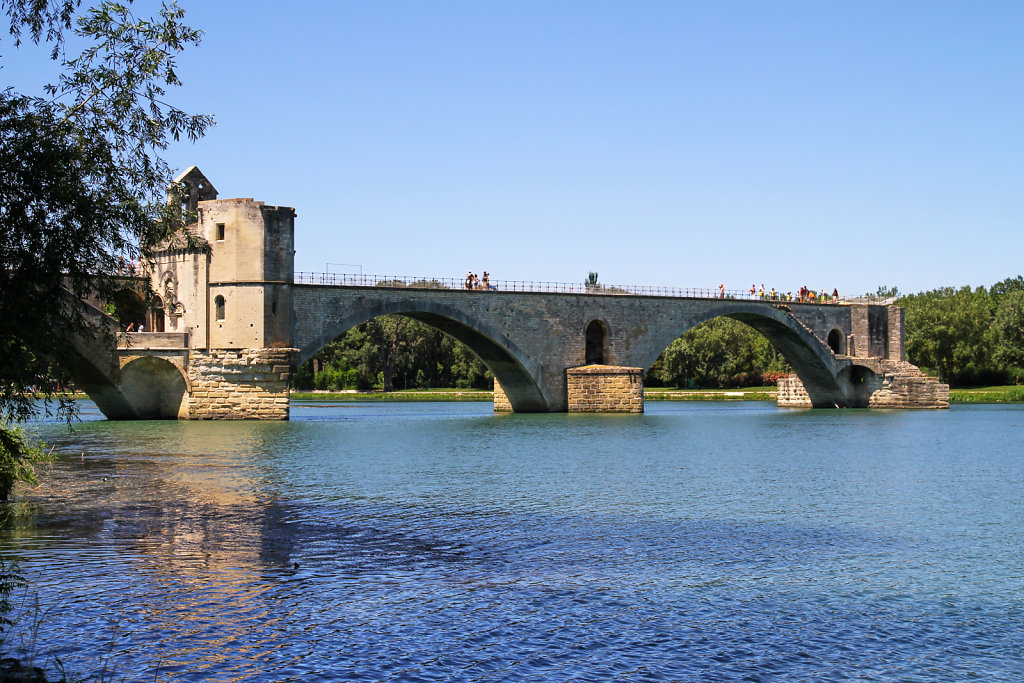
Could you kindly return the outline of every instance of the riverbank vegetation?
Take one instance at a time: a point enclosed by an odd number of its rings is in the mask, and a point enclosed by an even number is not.
[[[979,387],[950,389],[950,402],[965,404],[975,403],[982,404],[1005,403],[1024,403],[1024,386],[1001,386]]]
[[[468,347],[437,329],[403,316],[385,315],[362,323],[323,348],[295,374],[294,387],[299,391],[322,390],[330,391],[379,389],[386,392],[404,389],[454,388],[459,389],[492,389],[493,377],[484,364]]]
[[[990,287],[947,287],[899,297],[897,302],[905,311],[906,347],[907,359],[954,387],[1015,384],[1024,378],[1024,277],[1018,276],[1000,281]]]

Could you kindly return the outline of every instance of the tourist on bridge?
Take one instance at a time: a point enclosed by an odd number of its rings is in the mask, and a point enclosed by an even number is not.
[[[719,296],[720,300],[725,298],[724,283],[723,283],[719,285]]]

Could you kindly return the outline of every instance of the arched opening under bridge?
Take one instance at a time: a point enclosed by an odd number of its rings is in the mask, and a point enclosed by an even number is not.
[[[314,367],[318,375],[332,365],[330,355],[345,351],[352,352],[352,335],[344,339],[345,333],[354,330],[354,336],[375,334],[379,359],[373,379],[376,386],[387,384],[385,362],[391,361],[390,380],[395,389],[416,388],[446,377],[455,379],[457,389],[461,386],[490,387],[490,379],[484,372],[497,379],[516,412],[546,412],[553,403],[534,379],[537,374],[526,356],[509,340],[463,311],[427,301],[420,304],[405,300],[400,302],[371,302],[362,310],[349,310],[344,318],[326,326],[318,339],[300,348],[300,369],[295,382],[309,383]],[[367,383],[367,372],[355,372],[342,381]],[[457,366],[434,373],[432,368],[453,360]],[[350,362],[342,371],[351,373],[353,369]],[[422,351],[426,353],[418,358],[410,357]],[[316,363],[306,363],[315,357]],[[326,353],[318,355],[322,348]]]
[[[726,317],[718,317],[696,325],[669,344],[648,370],[645,377],[645,386],[654,387],[703,388],[742,388],[774,386],[779,377],[793,372],[784,357],[765,336],[745,323]]]
[[[677,363],[683,374],[693,371],[694,367],[705,372],[705,376],[717,365],[735,363],[739,354],[735,344],[730,344],[727,334],[724,340],[713,335],[687,347],[685,333],[703,323],[711,323],[708,328],[721,328],[728,325],[714,320],[724,318],[739,322],[759,333],[777,354],[783,358],[791,371],[799,377],[815,407],[833,407],[846,405],[845,397],[835,371],[835,358],[831,350],[783,309],[753,305],[734,305],[728,308],[713,307],[673,328],[665,325],[662,349],[668,351],[674,348],[685,353]],[[653,370],[656,378],[658,372],[665,373],[666,359],[656,356],[643,366]],[[693,359],[687,357],[686,353],[704,358],[704,365],[685,365]],[[770,379],[777,380],[779,375],[787,374],[784,367]],[[652,348],[651,355],[659,353]]]
[[[132,407],[137,419],[177,419],[183,407],[183,400],[187,393],[187,384],[181,369],[166,359],[150,356],[143,356],[130,361],[121,370],[119,385],[121,391]]]

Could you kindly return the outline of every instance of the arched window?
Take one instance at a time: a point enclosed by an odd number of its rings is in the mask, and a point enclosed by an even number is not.
[[[606,364],[607,329],[603,322],[599,320],[594,320],[588,324],[585,334],[586,345],[585,356],[585,364],[589,365],[596,364]]]
[[[834,353],[841,354],[845,352],[843,341],[844,341],[842,333],[837,329],[832,329],[828,336],[827,343]]]
[[[160,296],[155,296],[151,305],[151,320],[150,329],[155,332],[165,332],[165,326],[164,303]]]
[[[225,303],[225,299],[222,295],[218,295],[215,299],[216,321],[224,321],[226,318],[225,311],[226,307]]]

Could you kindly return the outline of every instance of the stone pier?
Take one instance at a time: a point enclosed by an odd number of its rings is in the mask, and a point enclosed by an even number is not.
[[[285,420],[289,418],[289,391],[297,349],[218,349],[206,351],[193,351],[189,366],[191,389],[188,399],[188,418],[193,419],[240,419]]]
[[[601,412],[640,413],[644,412],[643,369],[636,367],[625,367],[605,365],[589,365],[567,369],[568,412]]]
[[[879,358],[859,358],[839,375],[843,381],[847,407],[905,409],[945,409],[949,407],[949,385],[940,382],[937,378],[925,375],[919,368],[905,361]],[[801,408],[814,407],[801,379],[795,373],[780,379],[777,402],[780,407]]]

